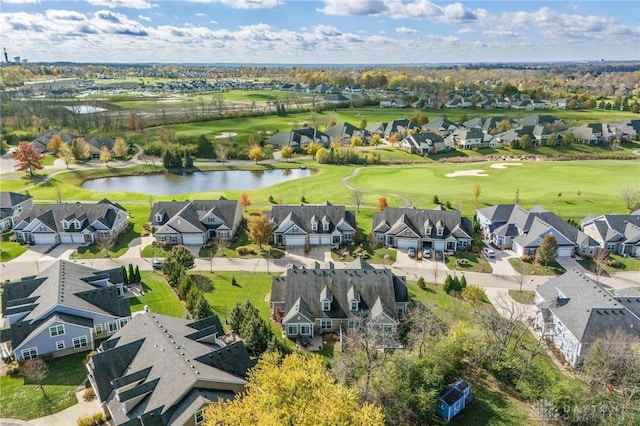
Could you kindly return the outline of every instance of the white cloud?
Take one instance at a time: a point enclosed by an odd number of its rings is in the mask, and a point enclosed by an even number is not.
[[[406,34],[414,33],[418,33],[418,31],[414,29],[402,26],[400,27],[395,28],[395,30],[397,33]]]
[[[195,16],[201,17],[205,17],[208,16],[204,13],[196,13]]]
[[[436,34],[432,34],[427,36],[427,37],[431,42],[441,44],[441,45],[452,46],[458,45],[460,42],[459,38],[458,38],[454,36],[447,36]]]
[[[283,0],[187,0],[185,1],[196,3],[219,3],[231,7],[235,9],[261,9],[272,8],[283,4]]]
[[[458,33],[461,34],[470,33],[474,33],[476,30],[472,28],[468,27],[464,27],[460,29],[459,28]]]
[[[85,0],[89,3],[95,6],[111,8],[121,8],[144,9],[148,9],[153,7],[152,4],[144,0]]]
[[[488,37],[505,37],[518,38],[522,37],[522,34],[508,30],[485,30],[487,31],[483,31],[483,34]]]
[[[415,0],[407,3],[402,0],[324,0],[324,7],[317,10],[328,15],[347,16],[357,15],[362,16],[386,16],[396,19],[409,19],[428,20],[436,22],[459,22],[474,21],[486,15],[486,11],[482,9],[473,10],[468,8],[461,3],[457,2],[441,6],[428,0]]]
[[[39,3],[42,1],[40,0],[4,0],[1,2],[11,4],[32,4]]]
[[[387,7],[383,1],[377,0],[324,0],[324,7],[316,10],[328,15],[341,16],[350,16],[354,15],[358,16],[367,15],[378,15],[387,11]]]
[[[218,22],[215,20],[210,20],[209,23],[214,25],[218,25]]]
[[[138,15],[138,19],[143,21],[151,23],[150,22],[153,20],[150,17],[142,15]]]

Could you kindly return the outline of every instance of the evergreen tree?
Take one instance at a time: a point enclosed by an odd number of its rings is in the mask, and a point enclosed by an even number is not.
[[[127,271],[124,265],[122,265],[121,268],[121,272],[123,276],[123,283],[126,285],[130,284],[129,278],[127,275]]]
[[[255,316],[244,322],[240,333],[249,353],[255,356],[259,356],[266,351],[272,335],[271,331],[265,322],[259,317]]]
[[[196,306],[200,298],[202,298],[202,293],[196,285],[192,285],[187,294],[185,299],[186,305],[187,310],[193,315]]]
[[[170,150],[166,150],[163,155],[163,166],[166,170],[167,169],[173,168],[174,161],[174,157]]]
[[[210,305],[204,297],[200,297],[195,306],[193,314],[194,319],[199,320],[207,317],[211,315],[212,311]]]
[[[460,291],[463,291],[467,286],[466,276],[465,278],[464,274],[459,281]]]
[[[189,154],[188,150],[185,150],[184,153],[184,167],[187,168],[192,168],[193,166],[193,159],[191,155]]]
[[[193,286],[193,280],[191,276],[187,274],[185,274],[180,281],[178,285],[178,294],[180,299],[182,300],[186,300],[186,298],[190,291]]]
[[[137,266],[136,264],[135,269],[135,274],[136,282],[139,283],[143,280],[141,280],[141,275],[138,264]]]
[[[446,275],[448,276],[446,277],[443,285],[443,289],[447,294],[454,289],[452,287],[453,280],[451,276],[450,275]]]
[[[139,282],[137,279],[134,268],[133,264],[129,263],[128,268],[128,275],[129,283],[132,283]]]

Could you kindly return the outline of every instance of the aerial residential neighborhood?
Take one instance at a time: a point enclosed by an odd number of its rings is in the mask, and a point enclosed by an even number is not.
[[[637,57],[638,9],[632,2],[467,2],[319,0],[313,3],[282,0],[161,2],[84,0],[75,2],[3,1],[0,16],[3,32],[0,85],[0,426],[30,426],[419,425],[563,426],[640,424],[640,64]]]

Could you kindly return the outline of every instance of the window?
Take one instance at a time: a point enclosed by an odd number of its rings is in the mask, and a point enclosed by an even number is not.
[[[204,421],[204,415],[205,407],[204,407],[199,410],[195,412],[194,416],[195,424],[197,426],[201,425]]]
[[[296,325],[288,325],[287,328],[287,334],[290,335],[297,335],[298,333],[298,326]]]
[[[353,239],[353,234],[349,233],[345,233],[343,237],[345,241],[352,241]],[[381,240],[382,238],[382,236],[379,236],[378,239]]]
[[[357,311],[358,311],[358,301],[356,300],[351,300],[350,303],[350,311],[354,312]]]
[[[76,220],[75,225],[75,229],[78,230],[80,229],[80,222],[77,222]]]
[[[323,222],[323,229],[324,231],[328,231],[329,229],[329,223],[327,222]]]
[[[127,324],[128,323],[128,319],[126,318],[122,318],[124,319],[120,319],[120,328],[121,328]]]
[[[318,226],[317,222],[312,222],[312,229],[313,231],[317,231],[318,230]]]
[[[431,235],[432,229],[432,227],[430,226],[428,227],[426,227],[426,233],[427,235]]]
[[[57,341],[56,344],[56,350],[61,350],[65,348],[65,344],[64,341]]]
[[[160,223],[161,221],[162,223],[162,215],[158,214],[156,214],[155,217],[156,222]]]
[[[65,333],[64,329],[64,325],[57,325],[49,328],[50,336],[53,337],[66,334]]]
[[[332,328],[332,320],[330,319],[322,319],[321,322],[321,328],[326,330]]]
[[[39,227],[39,231],[42,232],[46,232],[46,227],[42,225]]]
[[[359,320],[349,319],[348,322],[348,328],[357,328],[359,325]]]
[[[444,231],[444,228],[442,227],[438,227],[437,230],[437,236],[442,236]]]
[[[69,230],[69,226],[68,222],[64,221],[63,224],[63,229],[67,230],[68,228]]]
[[[103,330],[102,324],[96,324],[94,328],[96,334],[100,334],[104,331]]]
[[[311,326],[309,325],[301,325],[300,328],[300,334],[305,335],[311,335]]]
[[[208,223],[211,224],[215,223],[215,217],[211,216],[210,215],[207,219]]]
[[[32,347],[32,348],[23,349],[21,352],[23,360],[29,360],[34,359],[38,357],[38,352],[36,347]]]
[[[73,339],[73,345],[75,349],[77,349],[85,347],[88,345],[86,336],[82,336],[74,338]]]
[[[404,235],[406,236],[410,236],[411,235],[411,231],[408,229],[404,231]]]
[[[322,311],[328,311],[330,310],[330,306],[331,302],[328,300],[323,300],[322,303]]]
[[[462,249],[466,248],[466,240],[460,240],[459,242],[458,240],[458,245],[460,249]]]
[[[111,333],[116,332],[118,329],[118,325],[117,321],[112,321],[108,323],[108,331]]]

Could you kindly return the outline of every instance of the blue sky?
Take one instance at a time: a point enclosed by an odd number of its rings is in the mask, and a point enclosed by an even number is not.
[[[230,63],[332,64],[445,63],[600,60],[640,60],[640,1],[471,1],[449,2],[421,0],[184,0],[180,1],[126,0],[0,0],[0,40],[10,59],[19,56],[33,62],[61,61],[115,63]]]

